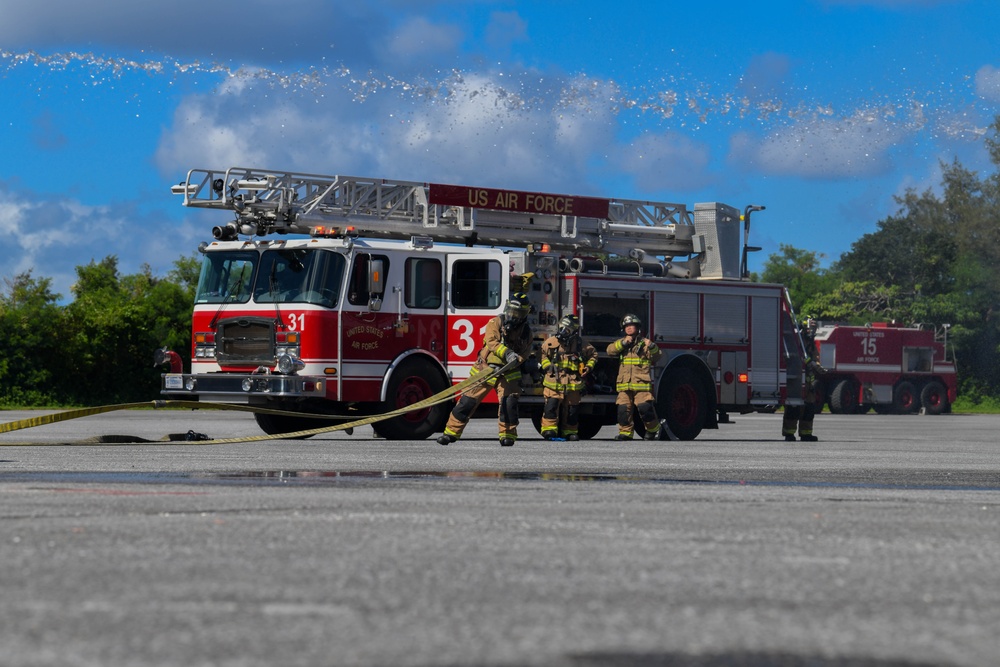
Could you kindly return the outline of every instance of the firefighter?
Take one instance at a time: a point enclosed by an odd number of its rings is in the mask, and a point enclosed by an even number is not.
[[[655,400],[652,391],[652,369],[662,353],[659,347],[650,339],[642,337],[641,320],[635,314],[626,314],[621,321],[624,337],[611,343],[607,349],[608,355],[621,359],[617,381],[617,418],[619,432],[615,439],[624,441],[633,439],[633,413],[637,412],[645,427],[645,439],[652,440],[657,438],[661,427],[655,409]]]
[[[567,441],[579,440],[579,406],[584,388],[584,378],[593,370],[597,360],[597,350],[579,336],[580,324],[577,315],[566,315],[559,321],[556,335],[547,338],[542,345],[541,368],[544,374],[543,387],[544,404],[541,425],[542,438],[553,441],[561,432]]]
[[[518,362],[512,369],[465,392],[452,411],[443,433],[436,441],[443,446],[458,440],[476,409],[491,389],[495,387],[499,403],[498,414],[499,441],[501,446],[512,446],[517,439],[518,411],[518,401],[521,391],[521,365],[529,355],[532,341],[532,333],[527,321],[530,310],[530,304],[527,294],[518,291],[511,295],[507,302],[503,313],[493,318],[487,323],[482,346],[476,362],[470,372],[470,377],[513,362]]]
[[[800,441],[815,442],[819,440],[813,433],[813,421],[816,410],[816,394],[817,376],[826,370],[818,363],[815,339],[817,328],[817,321],[809,316],[803,323],[801,329],[805,352],[804,365],[803,394],[804,406],[785,406],[783,414],[782,431],[785,441],[794,442],[797,428]]]

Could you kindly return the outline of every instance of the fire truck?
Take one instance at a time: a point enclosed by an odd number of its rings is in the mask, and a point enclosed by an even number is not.
[[[747,206],[744,212],[720,203],[685,205],[378,179],[232,168],[224,170],[195,169],[171,189],[190,207],[224,210],[235,217],[213,229],[214,241],[200,243],[203,262],[194,306],[190,373],[173,368],[162,376],[162,394],[179,399],[236,403],[281,410],[288,414],[254,413],[259,427],[268,434],[280,434],[404,408],[469,378],[488,320],[500,314],[511,292],[525,292],[533,305],[529,316],[536,351],[566,313],[579,316],[583,337],[602,352],[581,405],[580,438],[591,438],[615,420],[617,363],[603,352],[621,334],[620,319],[629,312],[642,318],[645,334],[663,349],[656,380],[657,409],[676,438],[687,440],[729,421],[729,414],[774,410],[782,404],[801,405],[803,348],[786,290],[780,285],[748,282],[747,260],[750,214],[764,207]],[[453,401],[375,422],[375,434],[388,439],[422,439],[442,430]],[[525,371],[521,413],[539,427],[542,406],[542,378]]]
[[[947,326],[943,327],[940,341],[934,329],[919,326],[905,327],[894,323],[876,322],[864,326],[818,325],[815,339],[819,363],[827,370],[818,377],[817,401],[820,407],[827,402],[832,413],[843,414],[862,413],[872,409],[881,414],[906,414],[922,410],[930,415],[947,412],[957,396],[957,379],[954,359],[947,359]]]

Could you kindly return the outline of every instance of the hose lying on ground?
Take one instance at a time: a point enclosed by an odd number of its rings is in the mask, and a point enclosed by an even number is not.
[[[0,446],[68,446],[91,445],[180,444],[215,445],[286,439],[294,439],[349,429],[381,421],[447,401],[468,388],[489,380],[509,370],[517,362],[512,362],[504,366],[491,369],[488,373],[474,375],[461,382],[418,402],[388,412],[334,425],[280,434],[217,439],[208,438],[189,430],[186,434],[172,434],[158,440],[152,440],[126,435],[106,435],[74,441],[9,442],[0,440]],[[254,412],[300,417],[329,419],[337,416],[275,410],[253,406],[180,400],[156,400],[144,402],[117,404],[69,410],[0,424],[0,434],[121,410],[141,408],[160,408],[173,407]]]

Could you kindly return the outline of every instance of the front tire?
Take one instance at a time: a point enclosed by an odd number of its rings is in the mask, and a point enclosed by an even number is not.
[[[449,385],[438,369],[426,360],[413,358],[405,360],[393,372],[388,386],[387,399],[383,407],[386,412],[407,407],[447,389]],[[448,401],[423,408],[372,424],[374,432],[385,439],[398,440],[425,439],[435,433],[443,430],[454,402]]]
[[[844,380],[838,382],[831,393],[829,399],[831,411],[836,414],[854,414],[858,408],[858,391],[856,386],[852,380]]]
[[[269,435],[280,435],[300,431],[327,427],[342,423],[344,420],[315,419],[306,417],[288,416],[260,413],[254,413],[255,420],[263,432]],[[312,436],[298,436],[302,439]]]

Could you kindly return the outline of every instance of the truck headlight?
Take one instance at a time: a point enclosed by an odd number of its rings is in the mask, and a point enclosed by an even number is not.
[[[306,366],[300,359],[288,354],[281,354],[276,361],[276,371],[281,374],[286,375],[292,375]]]

